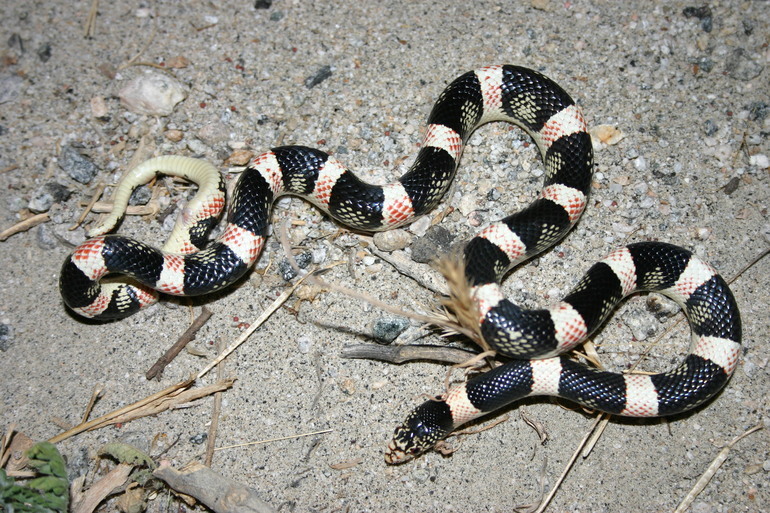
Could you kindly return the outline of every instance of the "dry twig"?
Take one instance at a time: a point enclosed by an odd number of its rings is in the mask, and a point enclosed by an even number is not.
[[[99,0],[92,0],[84,28],[83,35],[85,37],[92,37],[95,35],[96,19],[98,14],[98,10]]]
[[[716,472],[726,460],[731,449],[741,440],[747,436],[764,428],[761,424],[751,428],[735,438],[722,449],[693,487],[674,511],[674,513],[683,513],[687,510],[694,500],[705,488],[713,477]]]
[[[88,490],[82,494],[79,502],[73,505],[72,510],[75,513],[92,513],[106,497],[113,493],[115,489],[125,484],[134,466],[126,463],[120,463],[97,482],[90,486]]]
[[[147,372],[145,376],[147,380],[151,380],[157,378],[159,379],[165,367],[186,347],[188,343],[194,339],[197,332],[208,320],[211,316],[212,312],[204,306],[200,314],[179,338],[156,362]]]
[[[222,401],[222,392],[216,392],[214,395],[214,402],[212,410],[211,421],[208,433],[206,450],[204,462],[207,467],[211,466],[215,449],[216,437]],[[224,361],[220,361],[217,367],[217,380],[224,380]],[[224,350],[224,346],[221,340],[218,340],[217,347],[217,352],[220,353]]]
[[[26,231],[38,225],[46,222],[50,220],[49,213],[40,213],[22,221],[1,232],[0,233],[0,241],[6,241],[9,237],[18,233]]]
[[[164,481],[175,490],[193,497],[217,513],[273,513],[277,511],[268,504],[261,500],[253,489],[238,482],[229,479],[198,463],[194,463],[181,471],[173,468],[169,464],[164,462],[153,472],[154,476]]]
[[[226,380],[222,382],[194,389],[190,389],[194,382],[193,378],[175,384],[167,388],[129,405],[87,422],[78,425],[50,439],[50,443],[57,443],[85,431],[96,429],[122,422],[125,422],[164,411],[170,408],[231,387],[233,380]]]
[[[70,231],[74,230],[80,226],[91,211],[103,193],[106,187],[104,183],[100,181],[96,187],[95,191],[91,199],[85,207],[84,211],[83,211],[74,225],[69,228]]]
[[[399,364],[409,361],[419,360],[436,361],[457,364],[463,363],[474,357],[476,353],[465,350],[440,346],[420,345],[386,346],[370,344],[358,344],[344,347],[340,357],[352,359],[372,359]]]
[[[219,451],[229,449],[249,446],[258,445],[280,441],[288,440],[311,436],[333,432],[332,428],[323,430],[280,437],[250,442],[246,442],[241,444],[237,444],[215,448],[214,451]]]

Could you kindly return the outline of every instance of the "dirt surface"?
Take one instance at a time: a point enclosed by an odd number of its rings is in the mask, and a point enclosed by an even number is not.
[[[417,150],[424,121],[442,87],[463,72],[486,64],[511,63],[539,69],[563,86],[580,103],[591,126],[615,126],[625,137],[598,149],[591,203],[577,227],[553,250],[514,271],[504,283],[510,298],[528,307],[545,306],[567,292],[591,264],[622,243],[659,239],[693,249],[730,279],[743,316],[745,348],[738,369],[723,393],[704,407],[669,420],[612,420],[588,458],[578,458],[547,511],[672,511],[727,442],[754,425],[770,425],[768,362],[770,258],[738,273],[770,244],[768,3],[761,0],[709,4],[558,1],[429,3],[388,1],[328,2],[277,1],[265,10],[251,2],[101,2],[92,37],[82,35],[90,2],[6,2],[0,30],[0,219],[4,229],[24,219],[30,206],[49,213],[50,221],[0,242],[0,418],[37,440],[47,439],[62,431],[51,419],[77,424],[96,384],[106,390],[91,416],[100,415],[151,394],[198,371],[212,358],[216,341],[231,342],[289,285],[278,270],[285,253],[273,236],[253,273],[230,289],[189,303],[170,299],[119,323],[86,323],[63,308],[58,289],[58,270],[67,255],[85,236],[83,226],[70,230],[99,183],[114,184],[132,159],[167,154],[198,156],[215,164],[231,179],[238,169],[224,160],[246,149],[257,153],[281,144],[302,144],[330,151],[366,179],[382,183],[403,174]],[[504,511],[539,500],[541,479],[549,490],[595,419],[591,413],[536,397],[503,412],[512,418],[491,430],[463,438],[452,457],[431,453],[403,466],[387,467],[381,454],[396,424],[427,394],[441,393],[447,366],[426,362],[399,365],[339,357],[346,344],[370,342],[374,327],[392,316],[340,293],[304,289],[302,301],[295,295],[225,362],[225,374],[238,379],[223,398],[216,443],[217,447],[328,429],[326,434],[216,452],[212,468],[253,487],[263,499],[282,511]],[[431,218],[452,210],[441,222],[453,244],[469,238],[482,225],[524,206],[538,193],[543,167],[527,135],[499,123],[478,130],[465,152],[455,187]],[[283,200],[274,211],[274,227],[292,220],[289,238],[299,252],[310,252],[316,267],[342,262],[323,277],[406,310],[426,311],[436,296],[374,253],[372,239],[345,231],[299,199]],[[108,442],[126,439],[179,466],[202,455],[213,403],[209,397],[190,407],[79,435],[59,444],[74,477],[85,473],[97,448]],[[698,513],[770,510],[770,431],[764,429],[739,442],[690,510]],[[626,302],[593,339],[607,368],[628,369],[678,317],[655,315],[643,295]],[[136,114],[122,105],[117,95],[131,80],[149,73],[177,79],[186,97],[166,116]],[[196,351],[182,353],[155,383],[143,375],[205,305],[215,313],[193,343]],[[690,335],[682,321],[640,366],[647,371],[671,367],[686,353]],[[177,212],[164,219],[129,216],[118,231],[161,246]],[[405,268],[432,283],[443,283],[435,269],[411,260],[425,224],[401,233],[413,245],[392,254]],[[72,148],[99,170],[87,184],[76,182],[65,170]],[[158,186],[162,210],[193,194],[185,185],[165,179]],[[414,322],[394,343],[441,343]],[[522,409],[545,426],[550,440],[542,447],[535,432],[518,417]],[[149,511],[178,511],[163,493],[149,504]]]

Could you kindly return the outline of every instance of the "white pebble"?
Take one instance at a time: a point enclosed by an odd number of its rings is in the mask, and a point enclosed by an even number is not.
[[[186,98],[187,92],[182,83],[170,76],[154,72],[149,72],[132,79],[118,94],[122,104],[130,111],[138,114],[166,116],[171,114],[175,105]]]
[[[770,160],[767,155],[761,154],[756,154],[749,157],[749,161],[751,165],[757,167],[761,169],[767,169],[770,165]]]
[[[381,250],[390,252],[403,249],[411,243],[412,237],[409,233],[402,229],[397,229],[384,232],[378,232],[374,234],[373,240],[376,246]]]
[[[472,195],[463,195],[458,204],[457,207],[463,215],[467,217],[469,214],[477,208],[476,203],[476,198]]]
[[[308,337],[303,336],[297,339],[297,349],[300,353],[307,354],[310,350],[314,342]]]

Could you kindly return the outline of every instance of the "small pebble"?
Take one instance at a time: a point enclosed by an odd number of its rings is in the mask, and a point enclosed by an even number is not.
[[[347,395],[351,395],[355,394],[356,390],[355,381],[349,378],[348,378],[339,383],[340,389]]]
[[[166,116],[170,115],[177,104],[186,98],[187,92],[182,83],[170,76],[155,72],[149,72],[136,77],[120,90],[118,94],[122,104],[131,112],[138,114]]]
[[[93,117],[99,119],[104,119],[108,118],[109,111],[104,97],[100,96],[95,96],[91,98],[90,103],[91,112]]]
[[[683,9],[682,14],[687,18],[695,17],[701,21],[701,26],[704,31],[708,33],[712,31],[713,25],[712,11],[708,5],[705,5],[697,7],[687,7]]]
[[[474,195],[466,194],[461,197],[457,207],[460,211],[462,215],[467,217],[469,214],[478,208],[476,199]]]
[[[301,336],[297,341],[298,351],[303,354],[307,354],[310,350],[313,344],[310,338],[306,336]]]
[[[218,122],[212,122],[204,125],[197,133],[198,138],[206,144],[212,146],[227,141],[229,137],[230,130],[224,123]]]
[[[7,103],[15,100],[19,97],[24,80],[20,75],[12,75],[0,78],[0,104]]]
[[[745,81],[749,81],[757,77],[762,73],[764,66],[757,60],[753,59],[745,49],[741,48],[736,48],[733,52],[728,55],[725,64],[725,70],[728,75],[737,80]]]
[[[313,74],[305,79],[304,83],[307,88],[311,89],[325,80],[331,77],[332,73],[332,70],[330,66],[327,65],[322,67]]]
[[[36,53],[41,62],[46,62],[50,59],[51,55],[52,48],[50,43],[47,42],[40,45]]]
[[[454,237],[446,228],[437,225],[431,227],[427,232],[425,236],[419,238],[412,243],[412,260],[419,263],[427,263],[448,252]]]
[[[412,237],[409,233],[402,229],[396,229],[387,231],[375,233],[373,239],[374,243],[380,250],[390,252],[403,249],[409,245],[412,241]]]
[[[481,226],[484,222],[484,218],[483,213],[477,210],[472,212],[468,216],[468,224],[473,227],[477,227]]]
[[[724,187],[724,192],[728,195],[729,195],[736,191],[739,186],[741,180],[737,177],[732,177]]]
[[[184,132],[180,130],[174,129],[170,129],[165,132],[164,135],[169,141],[174,142],[178,142],[182,140],[184,136]]]
[[[718,126],[711,119],[705,121],[704,128],[704,133],[709,137],[715,135],[718,130]]]
[[[11,345],[13,341],[12,336],[12,327],[8,324],[0,323],[0,352],[4,352],[8,350]]]
[[[373,328],[373,336],[377,342],[384,344],[389,344],[392,342],[409,327],[409,320],[403,317],[381,317],[375,321]]]
[[[257,9],[266,9],[270,8],[272,4],[272,0],[256,0],[254,4],[254,8]]]
[[[196,445],[200,445],[204,443],[207,439],[208,437],[207,433],[200,433],[190,437],[189,441],[193,444]]]
[[[224,164],[228,166],[246,166],[250,161],[254,155],[254,152],[246,149],[236,149],[225,159]]]
[[[297,273],[286,258],[279,263],[278,268],[279,272],[283,279],[288,282],[297,276]],[[297,266],[301,269],[305,269],[312,261],[312,253],[308,251],[294,256]]]
[[[697,239],[702,240],[706,240],[710,237],[711,231],[711,230],[705,227],[704,227],[697,229],[696,236]]]
[[[27,208],[34,213],[39,213],[46,212],[50,209],[54,202],[52,194],[43,188],[40,188],[33,194],[28,204]]]
[[[75,148],[66,144],[62,149],[58,161],[59,167],[66,172],[69,177],[83,184],[87,184],[91,182],[98,172],[97,166],[89,159],[83,155]]]
[[[766,169],[770,167],[770,160],[767,155],[761,154],[757,154],[750,156],[749,161],[752,166],[762,169]]]
[[[129,200],[129,205],[146,205],[150,200],[152,196],[152,189],[146,185],[142,185],[134,190]]]

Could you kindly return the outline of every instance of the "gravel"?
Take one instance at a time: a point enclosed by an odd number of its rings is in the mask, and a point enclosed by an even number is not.
[[[259,153],[278,145],[301,144],[332,152],[363,179],[385,184],[405,172],[419,149],[422,126],[443,86],[461,73],[482,65],[508,62],[537,69],[557,81],[582,107],[589,125],[613,136],[597,147],[595,179],[587,212],[559,246],[513,271],[503,285],[508,298],[528,308],[543,308],[576,285],[582,273],[619,244],[660,239],[695,250],[730,280],[743,314],[744,350],[736,373],[720,395],[695,411],[665,421],[611,420],[591,453],[573,465],[547,511],[673,511],[727,442],[757,423],[770,427],[769,258],[742,269],[770,245],[768,25],[766,2],[507,2],[450,0],[433,4],[388,0],[349,2],[244,2],[100,4],[92,36],[82,37],[90,2],[7,2],[0,25],[0,182],[3,229],[29,217],[29,203],[42,191],[52,194],[48,224],[0,241],[0,362],[0,417],[35,440],[46,440],[61,431],[53,421],[77,424],[97,384],[105,390],[90,416],[104,415],[194,374],[212,358],[216,341],[233,342],[286,288],[283,249],[271,235],[253,273],[223,291],[190,300],[165,298],[160,305],[124,321],[102,324],[81,321],[63,308],[58,290],[58,269],[97,214],[70,231],[99,182],[112,185],[133,160],[163,154],[196,155],[218,165],[230,183],[238,177],[235,151]],[[503,410],[511,419],[492,429],[462,438],[451,456],[431,453],[400,467],[385,466],[381,453],[396,426],[425,395],[442,394],[448,367],[431,362],[389,363],[339,358],[343,346],[369,340],[375,321],[392,315],[359,299],[306,282],[307,288],[284,304],[225,361],[224,375],[238,378],[224,395],[215,443],[218,447],[331,429],[325,434],[216,451],[214,470],[253,487],[264,500],[285,511],[399,511],[511,511],[540,497],[540,482],[554,483],[593,422],[593,415],[566,402],[534,397]],[[417,283],[444,283],[432,266],[413,262],[416,244],[437,230],[451,234],[446,243],[458,246],[488,223],[523,208],[538,195],[546,174],[535,145],[523,131],[499,123],[479,129],[466,148],[453,187],[436,210],[404,231],[414,237],[411,246],[393,250],[393,264],[372,254],[372,238],[345,230],[296,198],[273,210],[274,226],[288,222],[292,251],[308,255],[308,268],[327,268],[320,277],[400,309],[425,313],[437,305],[437,295]],[[641,370],[671,368],[686,352],[690,334],[680,316],[649,313],[643,296],[628,300],[592,339],[604,364],[617,372],[642,359]],[[200,456],[210,421],[210,397],[190,407],[79,435],[58,445],[70,456],[92,454],[128,429],[178,467]],[[770,511],[770,428],[739,441],[696,502],[698,511]],[[168,366],[160,383],[148,382],[143,374],[189,325],[192,310],[193,317],[203,304],[215,313],[192,344]],[[128,110],[119,98],[128,83],[157,76],[178,91],[160,108]],[[117,232],[161,247],[167,234],[155,217],[127,217]],[[157,183],[161,211],[179,211],[192,192],[186,184],[163,179]],[[412,343],[447,345],[435,332],[414,328]],[[547,445],[518,415],[525,410],[549,432]],[[168,493],[149,501],[148,511],[166,511]],[[72,196],[59,199],[45,184],[64,184]],[[431,241],[423,256],[441,251],[445,243]],[[117,511],[114,497],[102,509]]]

